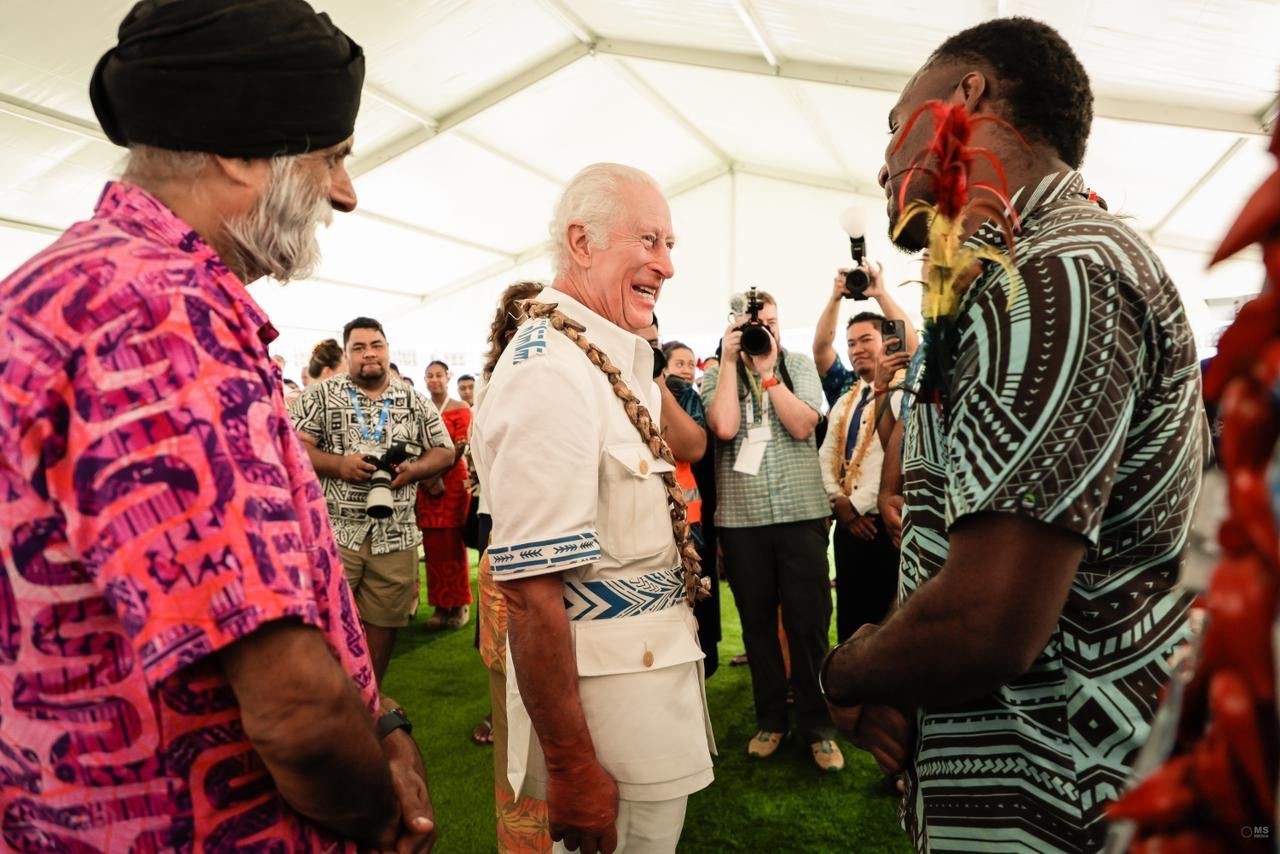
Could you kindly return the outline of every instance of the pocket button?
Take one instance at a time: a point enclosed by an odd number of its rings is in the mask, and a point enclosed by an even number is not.
[[[644,459],[640,459],[638,467],[639,471],[642,476],[647,476],[649,472],[649,465]]]

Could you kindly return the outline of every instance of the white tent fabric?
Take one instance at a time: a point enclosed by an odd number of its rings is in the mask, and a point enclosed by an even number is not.
[[[395,360],[416,379],[430,358],[444,358],[459,372],[478,369],[496,292],[516,278],[549,279],[546,224],[560,188],[581,166],[605,159],[645,168],[667,189],[679,238],[675,274],[658,303],[664,337],[685,339],[706,355],[725,328],[728,295],[753,283],[778,295],[785,342],[804,351],[833,274],[849,255],[837,216],[852,203],[866,211],[871,255],[884,261],[893,283],[915,278],[919,265],[889,248],[876,173],[882,161],[888,111],[906,79],[946,36],[987,18],[1018,13],[1056,26],[1076,49],[1093,80],[1097,116],[1083,172],[1089,184],[1148,236],[1179,284],[1206,355],[1239,298],[1257,291],[1263,275],[1257,256],[1248,255],[1205,273],[1207,254],[1271,163],[1265,149],[1280,61],[1280,4],[1250,0],[1092,0],[1069,4],[1037,0],[471,0],[313,0],[367,50],[368,76],[352,160],[361,207],[322,233],[324,264],[313,281],[252,286],[283,335],[277,346],[295,376],[313,344],[358,314],[379,317],[387,326]],[[123,151],[105,141],[94,120],[87,93],[90,71],[132,3],[127,0],[4,0],[0,49],[0,275],[7,272],[89,211],[103,183],[120,167]],[[918,291],[908,284],[898,292],[903,305],[918,306]]]

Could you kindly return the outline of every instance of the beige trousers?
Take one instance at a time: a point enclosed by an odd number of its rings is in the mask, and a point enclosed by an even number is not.
[[[674,854],[681,835],[686,812],[688,797],[684,796],[673,800],[653,802],[629,801],[620,801],[616,828],[618,845],[615,854]],[[554,853],[561,854],[567,850],[562,843],[554,843]]]

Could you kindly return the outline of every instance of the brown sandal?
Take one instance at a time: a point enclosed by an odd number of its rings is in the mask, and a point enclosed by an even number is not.
[[[478,746],[489,746],[493,745],[494,741],[491,716],[487,716],[484,720],[473,729],[471,736],[472,742]]]

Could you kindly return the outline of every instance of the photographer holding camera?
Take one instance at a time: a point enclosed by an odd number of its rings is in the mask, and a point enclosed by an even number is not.
[[[911,353],[903,349],[892,322],[873,312],[860,312],[850,319],[846,332],[849,360],[855,374],[855,385],[832,405],[830,413],[831,426],[819,451],[822,475],[834,516],[833,543],[836,572],[836,607],[837,639],[844,640],[866,623],[880,623],[888,613],[897,597],[899,553],[878,507],[886,449],[895,426],[903,395],[900,388]]]
[[[309,386],[299,399],[293,413],[294,425],[320,478],[344,567],[367,637],[376,677],[380,684],[391,656],[397,628],[408,624],[416,603],[418,587],[417,550],[422,538],[414,516],[416,482],[437,476],[454,464],[454,448],[434,405],[407,385],[391,381],[389,350],[383,329],[375,319],[359,317],[344,326],[343,339],[349,370]]]
[[[917,332],[908,317],[883,285],[882,265],[859,256],[859,265],[853,268],[840,268],[834,277],[832,291],[827,304],[816,325],[813,342],[814,362],[822,382],[822,389],[829,405],[833,405],[859,381],[858,373],[843,364],[833,346],[840,309],[844,300],[874,300],[879,304],[883,317],[889,321],[901,321],[906,332],[901,346],[908,352],[915,352],[918,347]]]
[[[821,404],[821,386],[814,366],[807,356],[787,351],[780,346],[776,301],[769,294],[751,289],[745,300],[736,296],[731,306],[736,316],[722,338],[721,365],[706,372],[701,389],[709,426],[716,438],[717,502],[715,520],[742,626],[751,675],[758,730],[748,746],[748,755],[762,760],[774,754],[789,730],[786,674],[777,631],[779,604],[789,647],[797,726],[810,746],[815,763],[824,771],[841,771],[845,761],[834,741],[834,728],[818,687],[817,672],[827,649],[832,606],[828,578],[826,517],[831,513],[822,482],[814,436]]]

